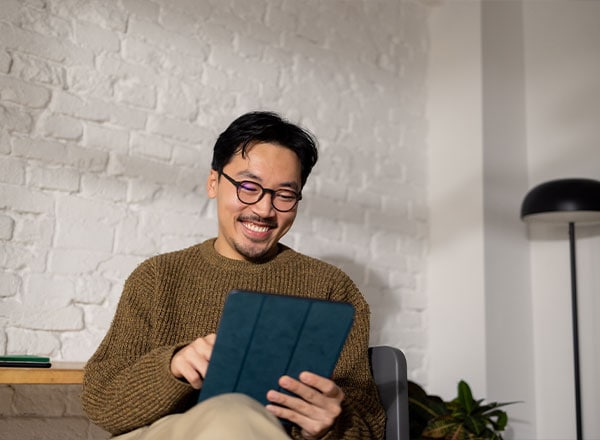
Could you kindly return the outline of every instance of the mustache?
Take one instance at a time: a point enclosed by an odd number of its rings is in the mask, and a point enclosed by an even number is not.
[[[274,219],[265,218],[255,215],[244,215],[237,218],[241,222],[248,222],[259,223],[266,226],[274,228],[277,227],[277,223]]]

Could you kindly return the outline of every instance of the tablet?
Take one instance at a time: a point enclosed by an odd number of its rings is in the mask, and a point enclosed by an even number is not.
[[[246,394],[263,404],[267,404],[266,394],[269,389],[284,391],[278,385],[279,378],[284,374],[297,378],[302,371],[309,371],[325,377],[331,377],[341,351],[354,320],[354,309],[351,304],[293,296],[234,290],[227,297],[210,361],[199,396],[198,402],[220,394],[236,392]]]

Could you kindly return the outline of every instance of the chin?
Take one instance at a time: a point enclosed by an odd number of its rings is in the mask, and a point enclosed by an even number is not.
[[[272,246],[263,248],[248,247],[240,246],[236,246],[236,251],[247,260],[260,260],[266,258],[274,253],[276,246]]]

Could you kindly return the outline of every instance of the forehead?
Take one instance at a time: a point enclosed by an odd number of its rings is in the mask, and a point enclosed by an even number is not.
[[[300,180],[301,165],[300,161],[296,153],[292,150],[279,144],[259,142],[248,146],[245,150],[238,151],[232,158],[229,164],[238,171],[250,171],[262,176],[262,174],[269,175],[285,176],[289,179]]]

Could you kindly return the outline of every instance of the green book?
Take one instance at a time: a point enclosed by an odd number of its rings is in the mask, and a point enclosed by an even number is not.
[[[34,355],[0,355],[0,367],[18,367],[41,368],[46,368],[51,366],[50,359],[49,357],[38,356]]]

